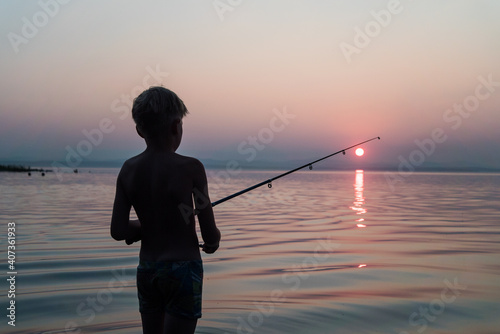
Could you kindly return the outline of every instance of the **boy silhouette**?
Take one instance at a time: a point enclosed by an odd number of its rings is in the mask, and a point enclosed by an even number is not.
[[[196,159],[175,153],[181,142],[183,130],[182,119],[188,112],[182,100],[173,92],[163,87],[151,87],[143,92],[133,101],[132,114],[138,134],[145,139],[147,146],[146,151],[124,162],[117,179],[116,192],[111,222],[111,236],[116,240],[126,240],[127,244],[141,240],[137,280],[139,307],[142,321],[143,333],[194,333],[198,319],[201,315],[201,306],[203,270],[194,217],[196,211],[203,240],[202,250],[209,254],[213,253],[219,248],[220,232],[216,226],[209,198],[206,174],[202,163]],[[130,210],[133,205],[139,220],[129,220]]]

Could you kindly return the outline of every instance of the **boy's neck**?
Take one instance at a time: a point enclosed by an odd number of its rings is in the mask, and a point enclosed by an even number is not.
[[[168,140],[168,138],[163,139],[165,140],[156,140],[146,139],[147,149],[145,150],[152,152],[166,152],[173,153],[176,151],[176,147],[174,147],[174,144],[172,140]]]

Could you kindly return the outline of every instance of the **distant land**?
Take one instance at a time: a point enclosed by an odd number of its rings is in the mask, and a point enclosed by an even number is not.
[[[0,173],[1,171],[14,172],[45,172],[45,170],[41,168],[31,168],[30,166],[26,166],[22,164],[0,164]]]
[[[419,166],[382,164],[371,163],[364,161],[344,161],[333,158],[313,164],[313,170],[350,170],[359,169],[377,171],[398,171],[409,172],[409,171],[422,172],[500,172],[500,167],[488,167],[477,165],[473,165],[467,162],[457,162],[444,164],[433,162],[426,162]],[[207,169],[226,169],[230,161],[230,168],[241,168],[245,170],[289,170],[306,164],[311,161],[305,160],[268,161],[258,160],[250,162],[238,160],[230,160],[200,159]],[[80,164],[73,166],[64,166],[71,171],[78,168],[120,168],[126,159],[116,159],[114,160],[84,160]],[[0,160],[0,165],[8,165],[21,166],[25,168],[44,169],[55,169],[52,160],[48,161],[18,161]]]

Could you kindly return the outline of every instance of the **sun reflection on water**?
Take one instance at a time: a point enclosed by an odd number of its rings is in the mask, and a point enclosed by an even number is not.
[[[354,188],[355,199],[352,206],[350,208],[355,211],[357,215],[360,215],[366,213],[366,209],[363,206],[365,202],[365,199],[363,194],[364,186],[364,171],[362,170],[356,170]],[[360,218],[356,220],[356,222],[360,222],[364,221],[364,218]],[[364,225],[362,224],[357,224],[360,225]],[[366,226],[362,226],[360,227],[364,227]]]
[[[356,215],[361,215],[367,212],[365,208],[364,209],[365,200],[363,192],[364,190],[364,170],[356,170],[355,177],[354,188],[354,192],[355,198],[353,204],[350,208],[355,211]],[[363,218],[359,218],[355,220],[357,228],[365,228],[368,226],[363,223],[366,220]],[[358,268],[363,268],[367,266],[367,264],[359,264]]]

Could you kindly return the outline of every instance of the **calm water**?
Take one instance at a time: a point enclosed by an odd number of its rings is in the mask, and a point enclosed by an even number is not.
[[[203,317],[198,324],[198,333],[500,333],[500,175],[482,174],[414,174],[406,177],[391,191],[383,173],[357,171],[347,172],[326,172],[313,170],[297,173],[274,182],[272,188],[263,187],[216,207],[216,218],[223,235],[222,249],[212,255],[204,255],[205,275]],[[117,169],[107,169],[66,175],[61,183],[52,173],[45,176],[8,173],[0,173],[0,184],[2,277],[6,276],[6,244],[7,222],[15,220],[17,229],[16,328],[6,326],[7,282],[2,278],[2,333],[77,333],[140,333],[140,325],[134,275],[138,260],[138,246],[113,241],[108,233]],[[278,172],[243,172],[226,183],[212,171],[210,175],[212,201],[277,174]]]

